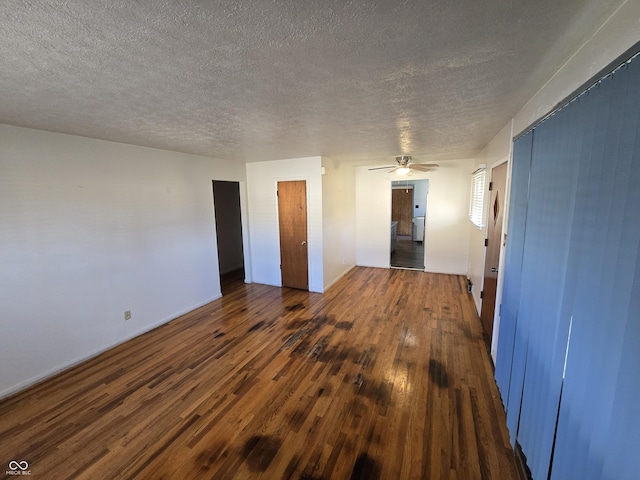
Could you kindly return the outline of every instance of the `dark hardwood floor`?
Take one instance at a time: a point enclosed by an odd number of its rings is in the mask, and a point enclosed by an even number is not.
[[[390,263],[392,267],[417,269],[424,270],[424,243],[411,240],[411,237],[404,237],[398,236],[395,249],[391,254]]]
[[[227,273],[220,276],[221,288],[222,295],[226,295],[231,293],[242,286],[244,283],[245,274],[244,267]]]
[[[508,440],[503,414],[478,318],[462,277],[401,270],[358,268],[352,270],[323,295],[297,290],[242,283],[222,298],[10,398],[0,402],[0,459],[6,466],[11,460],[27,461],[33,478],[52,479],[411,479],[517,479],[514,456]]]

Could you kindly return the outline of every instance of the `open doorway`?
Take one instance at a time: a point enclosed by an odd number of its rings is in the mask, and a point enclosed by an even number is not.
[[[405,180],[392,182],[392,221],[391,228],[392,232],[390,266],[394,268],[400,268],[424,270],[425,266],[425,223],[429,180]]]
[[[219,181],[213,181],[213,192],[219,267],[221,290],[223,295],[228,293],[238,285],[243,283],[245,278],[240,198],[240,187],[239,182]]]

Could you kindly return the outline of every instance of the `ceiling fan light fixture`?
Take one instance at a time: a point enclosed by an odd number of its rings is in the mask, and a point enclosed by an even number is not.
[[[412,163],[412,157],[408,155],[395,156],[395,158],[397,165],[393,165],[369,168],[370,171],[381,170],[387,170],[387,173],[395,173],[400,176],[411,176],[414,170],[421,172],[428,172],[439,166],[436,164],[430,164],[422,163],[416,164]]]

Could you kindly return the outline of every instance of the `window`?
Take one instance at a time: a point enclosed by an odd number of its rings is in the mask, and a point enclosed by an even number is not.
[[[484,167],[481,167],[472,174],[470,206],[469,213],[469,217],[471,221],[477,228],[482,229],[484,226],[484,199],[485,185],[486,171]]]

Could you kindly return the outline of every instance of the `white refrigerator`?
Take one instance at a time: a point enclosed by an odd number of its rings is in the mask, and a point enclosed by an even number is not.
[[[413,231],[412,240],[415,241],[424,242],[424,238],[425,216],[417,216],[413,218]]]

